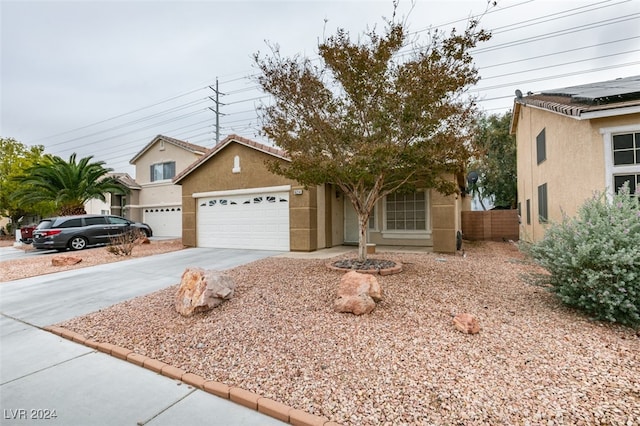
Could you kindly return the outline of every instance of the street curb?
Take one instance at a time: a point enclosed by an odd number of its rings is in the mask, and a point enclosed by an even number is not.
[[[311,414],[299,409],[295,409],[279,402],[237,387],[231,387],[223,383],[207,380],[200,376],[151,358],[136,353],[128,349],[108,343],[101,343],[88,339],[77,333],[58,326],[47,326],[42,329],[76,343],[81,344],[119,359],[147,369],[172,379],[177,380],[218,397],[226,399],[268,416],[295,426],[340,426],[340,424],[329,420],[328,418]]]

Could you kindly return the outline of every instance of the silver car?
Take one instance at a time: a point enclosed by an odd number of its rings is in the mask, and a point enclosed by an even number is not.
[[[37,249],[55,249],[61,251],[68,250],[81,250],[90,246],[103,245],[109,244],[112,239],[124,234],[136,231],[141,231],[148,237],[152,236],[152,230],[147,224],[134,222],[118,216],[108,215],[79,215],[75,216],[64,216],[42,219],[33,232],[33,247]]]

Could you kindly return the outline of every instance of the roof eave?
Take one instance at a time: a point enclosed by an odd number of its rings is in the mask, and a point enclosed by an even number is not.
[[[633,105],[635,106],[622,107],[592,111],[588,111],[584,112],[578,117],[573,117],[581,120],[586,120],[600,118],[604,118],[631,114],[640,113],[640,105]]]

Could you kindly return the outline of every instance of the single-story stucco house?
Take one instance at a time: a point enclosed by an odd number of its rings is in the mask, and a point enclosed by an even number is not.
[[[266,167],[266,161],[290,162],[282,150],[231,134],[175,177],[172,182],[182,187],[182,241],[186,246],[257,249],[289,251],[311,251],[346,244],[357,244],[358,236],[357,218],[351,204],[336,186],[328,184],[312,188],[306,188],[294,181],[272,173]],[[370,220],[369,242],[377,245],[394,246],[416,246],[431,247],[438,252],[455,252],[457,233],[460,229],[461,211],[470,209],[470,198],[459,195],[444,196],[432,190],[422,190],[409,194],[389,196],[377,204]]]

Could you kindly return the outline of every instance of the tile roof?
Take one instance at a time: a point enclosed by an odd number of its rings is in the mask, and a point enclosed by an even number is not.
[[[129,174],[121,172],[111,172],[113,173],[108,173],[107,176],[115,177],[118,181],[119,181],[126,187],[130,189],[141,189],[141,187]]]
[[[260,143],[240,136],[235,134],[231,134],[221,141],[204,155],[197,160],[173,178],[173,184],[177,183],[193,171],[199,167],[224,148],[231,143],[238,143],[276,157],[289,161],[289,159],[285,151],[278,148]]]
[[[141,156],[156,143],[161,140],[186,150],[195,154],[203,154],[207,152],[208,148],[177,139],[162,135],[157,135],[140,151],[128,162],[134,165],[137,160]]]

